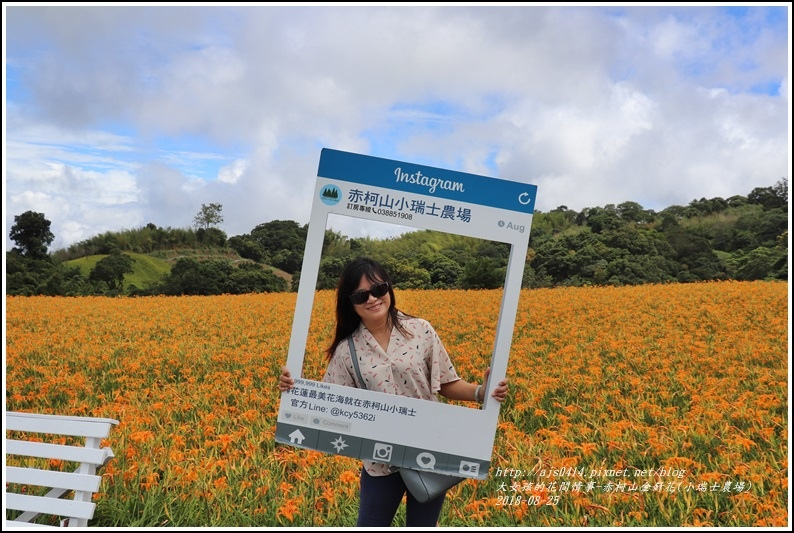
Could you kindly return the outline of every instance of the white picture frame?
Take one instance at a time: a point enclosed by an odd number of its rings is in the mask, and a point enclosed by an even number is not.
[[[281,395],[276,431],[276,442],[341,455],[406,467],[484,479],[490,466],[500,404],[490,397],[491,390],[506,374],[537,190],[534,185],[323,148],[321,152],[286,365],[298,377],[303,365],[327,219],[333,214],[444,232],[507,243],[511,246],[490,366],[491,373],[482,408],[477,409],[325,383],[297,377],[295,387]]]

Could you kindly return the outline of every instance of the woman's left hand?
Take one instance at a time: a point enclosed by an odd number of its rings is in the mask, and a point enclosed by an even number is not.
[[[508,378],[506,377],[500,381],[494,389],[491,395],[493,398],[500,402],[505,401],[508,391]],[[484,378],[483,382],[487,385],[491,370],[489,366],[484,373]]]

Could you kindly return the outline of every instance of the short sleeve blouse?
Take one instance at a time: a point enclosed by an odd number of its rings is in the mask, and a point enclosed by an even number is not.
[[[443,385],[460,379],[438,335],[430,323],[424,319],[402,315],[401,324],[411,335],[406,337],[396,326],[392,328],[387,352],[383,350],[369,330],[362,323],[352,335],[361,372],[367,389],[382,392],[435,401],[439,401],[436,395]],[[353,387],[357,385],[348,342],[341,342],[337,347],[328,365],[323,381],[340,385]],[[368,473],[375,476],[390,474],[388,465],[364,460],[364,465]]]

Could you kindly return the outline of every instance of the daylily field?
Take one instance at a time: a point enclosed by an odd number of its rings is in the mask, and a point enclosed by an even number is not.
[[[502,405],[488,480],[466,480],[451,490],[439,521],[441,526],[785,526],[789,524],[789,387],[788,284],[779,282],[723,282],[610,288],[563,288],[522,291],[508,369],[510,396]],[[204,297],[80,298],[6,297],[6,410],[104,417],[120,421],[106,441],[117,456],[106,466],[92,526],[351,526],[355,524],[360,462],[273,442],[279,401],[275,378],[287,357],[296,293]],[[480,381],[492,347],[502,291],[397,291],[397,304],[407,312],[428,319],[440,334],[462,378]],[[317,292],[304,376],[320,380],[324,367],[323,351],[333,328],[333,292]]]

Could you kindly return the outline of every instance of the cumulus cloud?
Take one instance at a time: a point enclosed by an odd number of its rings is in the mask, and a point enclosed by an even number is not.
[[[574,210],[632,200],[654,210],[704,197],[746,195],[755,187],[770,186],[789,173],[788,23],[785,8],[550,6],[122,6],[4,6],[6,27],[5,227],[26,210],[42,211],[53,223],[57,249],[106,231],[152,224],[187,228],[203,203],[221,203],[227,235],[247,233],[258,224],[281,218],[307,223],[321,147],[325,147],[537,184],[539,210],[565,205]],[[362,225],[349,224],[343,228],[357,237]],[[373,234],[388,235],[390,228],[371,228]]]

